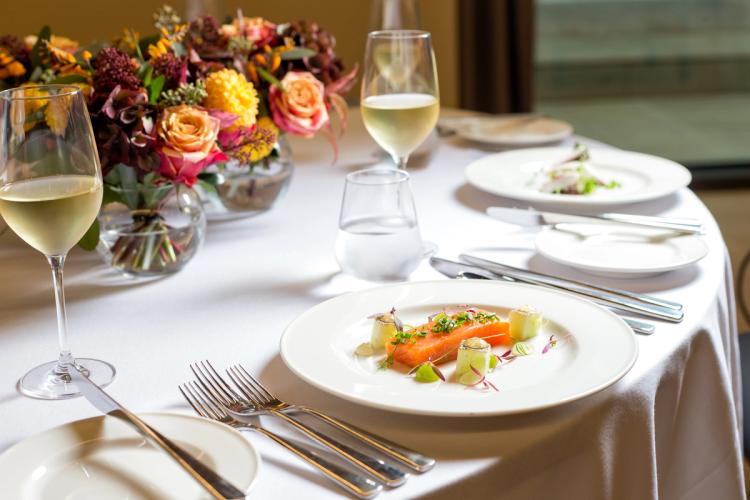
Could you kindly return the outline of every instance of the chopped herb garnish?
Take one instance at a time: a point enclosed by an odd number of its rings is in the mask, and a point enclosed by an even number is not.
[[[379,370],[384,370],[389,368],[393,366],[394,362],[394,358],[392,354],[389,354],[389,355],[379,362],[378,367]]]
[[[431,330],[434,333],[449,333],[467,323],[476,322],[483,324],[499,320],[495,313],[488,313],[471,310],[466,311],[457,313],[451,316],[441,313],[435,316],[433,326]]]

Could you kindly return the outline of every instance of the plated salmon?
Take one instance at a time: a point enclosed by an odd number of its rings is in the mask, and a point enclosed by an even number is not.
[[[510,344],[509,323],[494,313],[473,308],[468,308],[455,313],[442,312],[434,316],[425,324],[411,328],[405,328],[391,337],[385,345],[387,355],[395,361],[413,367],[428,362],[437,364],[456,359],[458,348],[462,341],[471,338],[480,338],[493,346],[501,344]]]

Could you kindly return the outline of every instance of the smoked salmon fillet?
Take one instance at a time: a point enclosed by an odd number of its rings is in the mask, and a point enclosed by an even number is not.
[[[458,348],[462,340],[474,337],[482,338],[492,345],[510,344],[509,329],[509,323],[501,319],[495,314],[482,311],[470,310],[452,315],[440,314],[428,323],[397,334],[386,343],[386,352],[392,359],[408,366],[413,367],[428,361],[439,363],[456,359]]]

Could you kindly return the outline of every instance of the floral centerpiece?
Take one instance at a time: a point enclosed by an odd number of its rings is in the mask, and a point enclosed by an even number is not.
[[[307,137],[323,132],[337,150],[331,116],[338,115],[343,130],[346,120],[346,105],[343,96],[354,83],[356,68],[347,73],[334,51],[334,38],[316,24],[303,21],[277,25],[263,18],[239,15],[223,24],[209,15],[185,23],[173,9],[165,5],[153,15],[157,35],[144,37],[129,28],[109,46],[83,49],[73,40],[53,35],[47,26],[37,35],[22,39],[12,36],[0,36],[0,89],[44,83],[77,84],[86,95],[102,168],[105,186],[104,206],[115,202],[132,212],[128,226],[118,228],[119,237],[110,244],[112,264],[136,273],[144,267],[168,268],[195,238],[185,233],[179,242],[170,237],[170,227],[159,212],[175,189],[188,189],[199,183],[210,192],[221,182],[222,172],[226,167],[248,171],[266,166],[280,153],[280,139],[285,133]],[[82,243],[90,249],[98,239],[99,228],[94,226]]]

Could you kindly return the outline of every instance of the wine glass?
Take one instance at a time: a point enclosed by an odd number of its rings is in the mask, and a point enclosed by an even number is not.
[[[372,3],[370,19],[370,31],[381,30],[406,29],[422,29],[420,9],[417,0],[373,0]]]
[[[410,154],[428,137],[437,122],[439,111],[439,94],[435,60],[429,32],[416,30],[385,30],[371,32],[368,36],[365,59],[365,71],[362,79],[361,100],[361,112],[365,126],[375,141],[390,154],[399,169],[405,169]]]
[[[60,353],[57,360],[35,367],[19,380],[19,389],[25,395],[42,399],[63,399],[78,396],[78,392],[68,372],[76,366],[101,386],[107,385],[114,378],[115,370],[109,363],[92,359],[74,359],[69,348],[63,284],[63,266],[68,251],[82,238],[94,221],[101,206],[103,187],[100,166],[91,124],[83,95],[78,87],[65,85],[44,85],[10,89],[0,92],[0,214],[11,229],[31,246],[46,256],[51,267],[56,305]]]
[[[370,168],[347,174],[340,215],[338,236],[336,244],[336,258],[344,272],[362,279],[374,281],[404,280],[416,269],[430,247],[423,244],[418,224],[416,210],[409,184],[409,175],[406,171],[389,168]]]

